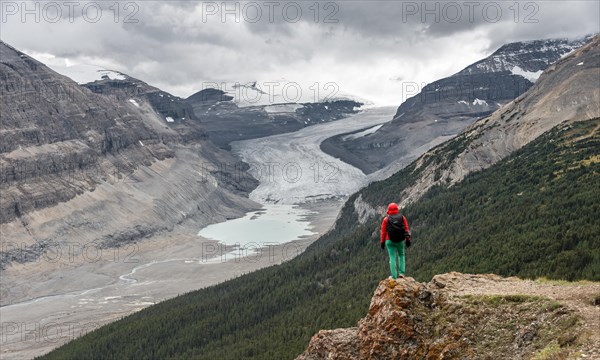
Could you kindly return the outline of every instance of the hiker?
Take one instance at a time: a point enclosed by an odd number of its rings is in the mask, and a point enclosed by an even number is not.
[[[387,215],[383,220],[381,227],[381,237],[380,241],[382,249],[387,248],[390,260],[389,261],[391,273],[391,279],[395,279],[404,277],[405,269],[405,245],[410,248],[411,242],[411,235],[406,218],[399,211],[397,203],[389,203],[387,211]]]

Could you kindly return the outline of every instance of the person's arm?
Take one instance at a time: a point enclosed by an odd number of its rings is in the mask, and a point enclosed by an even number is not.
[[[409,228],[409,226],[407,220],[405,216],[402,216],[404,228],[405,228],[405,242],[407,247],[410,247],[412,238],[411,235]]]
[[[383,221],[382,222],[381,228],[380,243],[383,250],[385,243],[387,232],[387,217],[384,217]]]

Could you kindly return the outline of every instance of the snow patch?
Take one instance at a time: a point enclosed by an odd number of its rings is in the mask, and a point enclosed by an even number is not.
[[[273,81],[254,81],[246,83],[242,83],[238,82],[234,83],[227,82],[221,83],[214,83],[214,86],[207,87],[223,91],[227,95],[233,98],[231,102],[235,103],[238,107],[261,106],[295,103],[301,104],[308,103],[315,103],[330,102],[340,100],[349,100],[358,102],[368,105],[372,105],[373,103],[365,99],[341,92],[336,88],[322,84],[317,89],[315,84],[296,82],[281,79]]]
[[[481,100],[477,98],[475,98],[473,102],[474,107],[475,106],[479,105],[483,105],[487,106],[488,104],[485,100]]]
[[[583,61],[579,63],[578,62],[577,66],[581,66],[585,63]]]
[[[462,100],[457,102],[460,104],[468,105],[468,103],[466,101]]]
[[[352,140],[369,135],[374,133],[378,130],[384,125],[380,124],[356,133],[345,136],[342,139],[343,141]]]
[[[521,76],[530,81],[534,83],[540,76],[543,72],[543,70],[539,70],[535,72],[526,71],[518,66],[514,66],[510,72],[514,75]]]
[[[129,99],[128,101],[137,107],[140,107],[139,103],[134,99]]]
[[[140,140],[139,139],[139,144],[142,146],[144,146],[143,142]]]
[[[175,121],[174,120],[172,117],[166,117],[166,121],[171,123]]]
[[[290,103],[292,104],[286,104],[270,105],[265,107],[264,110],[268,113],[293,113],[298,109],[302,108],[304,106],[300,104]]]

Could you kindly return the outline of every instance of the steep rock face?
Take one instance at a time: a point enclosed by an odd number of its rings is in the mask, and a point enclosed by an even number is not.
[[[457,74],[470,74],[500,72],[514,72],[519,73],[519,69],[527,72],[536,73],[543,70],[566,54],[581,46],[587,41],[591,39],[591,35],[582,39],[571,41],[564,39],[554,39],[517,42],[504,45],[487,58],[477,62],[471,65]]]
[[[416,158],[414,150],[419,148],[422,152],[459,133],[474,121],[491,113],[521,95],[531,87],[543,70],[569,52],[582,45],[584,40],[570,42],[566,40],[540,40],[506,44],[488,57],[471,65],[456,74],[429,84],[422,88],[419,94],[408,99],[400,105],[393,120],[372,134],[346,141],[342,135],[325,141],[323,149],[362,169],[366,173],[374,172],[394,162],[399,162],[398,166],[406,165]]]
[[[542,285],[537,290],[535,283],[520,280],[516,278],[503,278],[496,275],[475,275],[455,273],[436,275],[430,283],[419,283],[410,278],[399,279],[395,281],[385,280],[380,282],[372,298],[367,315],[358,322],[358,327],[345,329],[323,330],[314,335],[305,351],[296,360],[344,359],[492,359],[501,354],[504,358],[527,359],[550,346],[556,355],[565,356],[580,345],[578,337],[581,333],[579,317],[572,308],[537,294],[544,291],[554,293],[561,292]],[[492,291],[491,295],[470,294],[479,290],[483,292]],[[597,290],[598,284],[594,284],[594,288],[584,291],[588,295]],[[532,294],[512,294],[524,290]],[[586,308],[592,308],[591,304],[586,304]]]
[[[256,180],[245,173],[245,167],[232,155],[214,146],[209,140],[187,103],[179,101],[162,109],[190,117],[189,122],[177,121],[169,123],[152,97],[165,97],[170,104],[170,95],[132,78],[115,83],[108,78],[91,84],[97,94],[48,68],[43,64],[4,43],[0,43],[1,114],[0,145],[0,228],[3,243],[0,259],[0,270],[12,263],[26,263],[34,260],[52,244],[73,241],[84,243],[98,242],[104,247],[117,246],[146,238],[190,222],[192,231],[213,222],[241,214],[258,205],[244,198],[256,185]],[[119,88],[132,85],[138,89],[137,98]]]
[[[443,297],[436,287],[416,282],[410,277],[396,282],[382,281],[377,288],[371,302],[367,316],[359,321],[357,328],[322,331],[313,337],[306,352],[299,356],[296,360],[329,359],[412,359],[418,358],[435,359],[467,358],[470,352],[465,339],[461,339],[463,334],[458,327],[450,326],[442,333],[437,333],[433,314],[439,312],[438,308],[443,305]]]
[[[296,359],[299,360],[316,360],[321,359],[342,360],[353,359],[357,358],[361,348],[361,342],[358,336],[358,328],[355,327],[346,329],[320,330],[311,340],[306,351]]]
[[[101,96],[93,94],[66,78],[55,73],[42,64],[4,43],[0,43],[0,77],[2,81],[0,147],[1,186],[3,194],[0,210],[0,224],[33,210],[57,204],[85,191],[92,190],[99,179],[108,176],[112,169],[120,168],[122,172],[131,171],[138,164],[149,164],[157,159],[163,159],[173,156],[173,152],[162,143],[177,135],[161,126],[151,113],[143,113],[130,104],[113,102]],[[101,159],[111,159],[108,164]]]
[[[138,79],[129,76],[125,74],[121,74],[124,79],[111,79],[107,77],[106,78],[82,85],[96,93],[111,97],[123,103],[130,103],[139,108],[143,108],[148,106],[155,111],[168,128],[177,132],[180,137],[180,141],[188,143],[197,141],[203,138],[207,138],[207,134],[195,114],[190,104],[183,99],[168,93],[150,85]]]

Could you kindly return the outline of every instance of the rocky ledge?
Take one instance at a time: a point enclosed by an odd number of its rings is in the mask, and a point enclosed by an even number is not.
[[[515,359],[577,357],[584,353],[598,355],[597,349],[590,345],[589,320],[579,305],[584,306],[593,312],[599,310],[593,303],[593,297],[600,289],[600,283],[587,283],[583,286],[544,284],[512,278],[505,278],[495,275],[472,275],[456,273],[436,275],[430,283],[420,283],[409,277],[395,281],[385,280],[380,282],[374,294],[367,315],[359,321],[357,327],[322,331],[313,336],[307,348],[296,360],[341,359],[484,359],[506,358]],[[559,302],[552,296],[546,297],[544,293],[557,294],[563,289],[567,293],[580,290],[582,297],[567,303]]]

